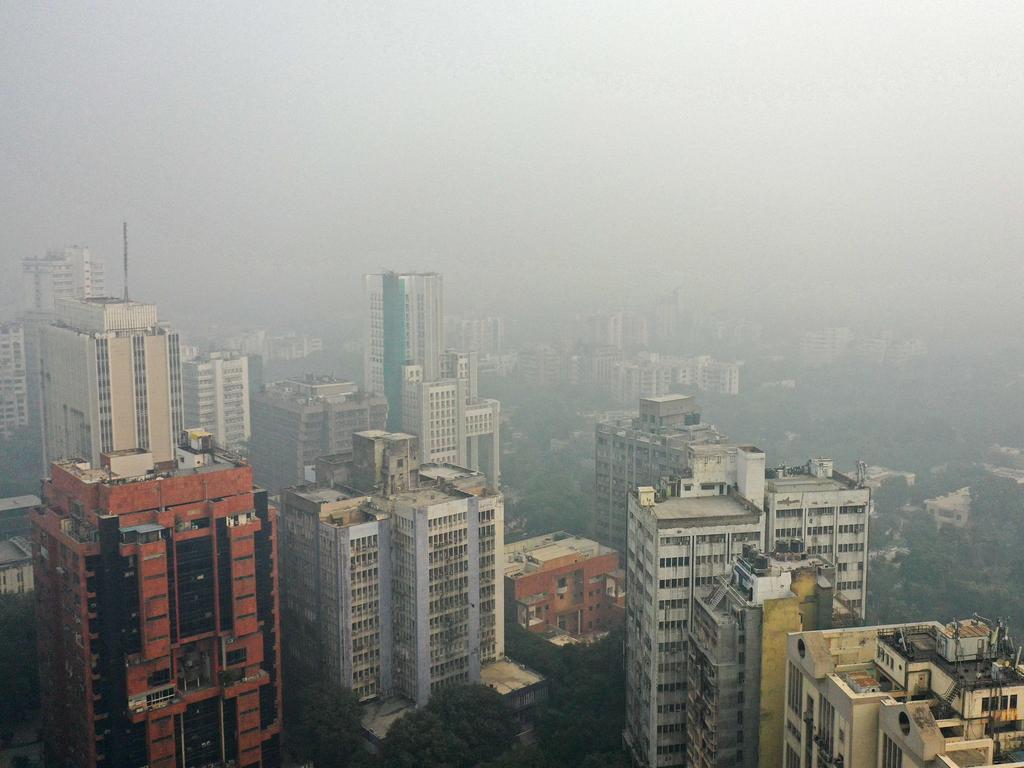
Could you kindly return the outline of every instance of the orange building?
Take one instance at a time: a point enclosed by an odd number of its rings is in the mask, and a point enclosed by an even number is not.
[[[578,637],[606,631],[623,621],[624,605],[624,579],[618,564],[618,552],[595,541],[562,532],[556,532],[505,545],[506,569],[505,579],[506,611],[523,627],[534,632],[556,631]]]
[[[150,768],[198,765],[279,766],[280,694],[276,510],[268,505],[266,492],[253,487],[252,467],[237,458],[215,450],[206,432],[185,432],[174,468],[155,467],[151,453],[133,449],[103,455],[100,468],[77,462],[55,462],[43,487],[43,503],[31,516],[34,541],[44,749],[48,766]]]

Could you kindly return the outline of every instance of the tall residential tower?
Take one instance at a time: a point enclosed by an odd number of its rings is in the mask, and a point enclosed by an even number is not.
[[[136,449],[104,453],[97,464],[72,461],[54,463],[43,487],[43,505],[32,514],[45,763],[55,766],[138,768],[227,765],[277,768],[280,764],[280,685],[276,515],[264,491],[253,488],[252,469],[240,459],[216,450],[207,432],[185,432],[170,468],[156,466],[153,454]]]
[[[423,381],[433,381],[442,377],[441,360],[445,347],[444,324],[444,288],[442,275],[438,273],[386,273],[365,275],[366,322],[364,358],[365,387],[367,391],[385,394],[389,405],[389,429],[395,431],[401,428],[404,365],[421,365]]]
[[[174,460],[176,439],[183,425],[180,347],[178,334],[158,321],[155,305],[117,299],[58,299],[56,321],[41,330],[41,367],[44,449],[47,460],[80,459],[98,466],[101,453],[137,448],[151,453],[158,464]]]
[[[357,441],[355,465],[376,468],[379,478],[361,484],[393,491],[386,496],[343,488],[304,486],[282,491],[282,582],[286,637],[285,650],[289,684],[324,678],[353,690],[361,700],[397,695],[422,707],[437,688],[456,682],[480,682],[482,665],[502,658],[504,652],[503,551],[503,500],[482,474],[450,465],[396,466],[375,455],[388,435],[372,432]],[[391,435],[398,444],[408,445],[408,435]]]

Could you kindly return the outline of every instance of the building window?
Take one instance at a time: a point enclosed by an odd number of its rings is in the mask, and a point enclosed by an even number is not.
[[[802,673],[793,662],[789,662],[787,689],[787,699],[789,707],[795,714],[800,715],[800,704],[802,697]]]
[[[902,750],[887,734],[883,734],[883,745],[882,768],[902,768]]]

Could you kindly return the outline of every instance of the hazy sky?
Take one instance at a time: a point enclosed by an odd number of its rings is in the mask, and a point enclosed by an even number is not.
[[[380,268],[436,268],[449,275],[449,302],[508,313],[523,305],[633,300],[682,282],[730,302],[794,311],[831,306],[879,312],[879,304],[970,308],[960,297],[999,296],[974,313],[1020,302],[1024,240],[1024,2],[677,2],[591,2],[71,3],[0,2],[0,300],[14,299],[18,258],[64,244],[84,243],[107,256],[116,277],[122,218],[130,222],[133,294],[160,302],[164,314],[202,313],[301,323],[353,314],[361,272]]]

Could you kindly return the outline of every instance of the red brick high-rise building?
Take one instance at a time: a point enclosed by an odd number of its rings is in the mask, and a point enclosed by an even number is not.
[[[280,672],[276,509],[268,505],[266,492],[253,487],[252,468],[242,460],[214,449],[207,433],[185,432],[174,463],[154,467],[151,453],[133,450],[104,454],[100,468],[77,462],[55,462],[43,487],[43,504],[32,516],[46,765],[56,768],[106,766],[113,768],[182,768],[194,766],[279,767]]]

